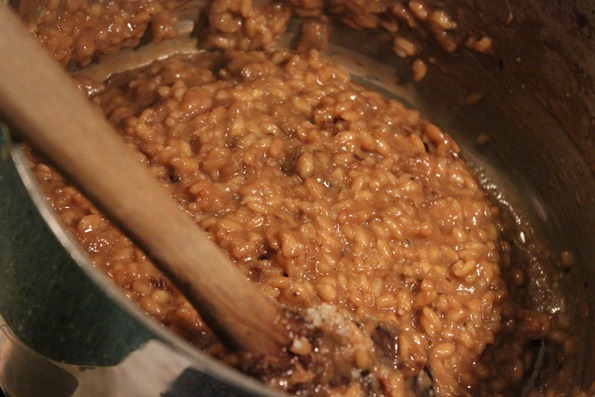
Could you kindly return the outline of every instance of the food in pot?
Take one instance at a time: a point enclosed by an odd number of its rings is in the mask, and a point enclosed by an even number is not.
[[[19,12],[28,29],[51,53],[58,62],[66,67],[71,61],[85,66],[99,57],[112,54],[123,48],[137,47],[148,30],[154,42],[159,42],[176,36],[175,24],[176,16],[172,11],[178,4],[173,1],[160,0],[122,1],[114,0],[89,2],[85,0],[26,0],[16,2]]]
[[[570,325],[562,313],[552,315],[512,298],[531,273],[513,254],[499,207],[490,200],[460,156],[458,145],[449,135],[411,109],[353,83],[348,73],[325,58],[311,43],[326,40],[325,19],[315,11],[299,52],[268,49],[285,27],[290,15],[287,4],[265,2],[254,8],[241,1],[214,1],[211,6],[207,44],[225,49],[193,55],[179,55],[115,77],[106,82],[79,81],[129,146],[131,154],[147,165],[175,200],[265,293],[287,308],[306,312],[315,324],[348,317],[349,323],[333,323],[354,338],[367,332],[369,321],[384,323],[397,330],[394,359],[389,365],[374,361],[374,346],[362,344],[347,364],[352,374],[347,382],[322,382],[320,373],[261,374],[265,383],[299,395],[376,395],[399,396],[420,393],[420,378],[436,396],[485,396],[518,394],[538,359],[541,340],[555,337],[571,355],[573,347],[566,343]],[[241,360],[210,333],[198,314],[144,254],[50,166],[38,161],[33,169],[51,203],[94,262],[147,313],[210,354],[241,367]],[[410,57],[418,51],[413,43],[395,37],[394,50]],[[302,355],[317,347],[300,340],[291,347],[292,354]],[[447,30],[452,28],[447,17],[435,13],[429,20]],[[550,383],[539,378],[534,383],[535,396]],[[415,79],[422,79],[427,66],[419,60]],[[407,14],[424,11],[419,2],[411,2]]]
[[[329,304],[348,311],[357,319],[372,318],[398,328],[397,370],[381,379],[387,395],[401,395],[424,367],[432,374],[437,395],[460,395],[470,391],[482,393],[491,370],[480,359],[487,345],[494,344],[502,326],[503,306],[511,302],[500,272],[500,263],[509,261],[499,239],[501,227],[498,207],[491,203],[464,162],[453,139],[413,110],[352,83],[348,74],[313,50],[301,53],[244,51],[211,52],[193,56],[178,56],[114,78],[101,87],[93,87],[92,101],[102,109],[130,147],[131,153],[145,163],[179,204],[264,292],[286,307],[297,310]],[[224,357],[229,354],[211,335],[198,315],[148,258],[111,224],[89,202],[47,165],[37,164],[34,169],[50,201],[96,264],[147,312],[212,354]],[[524,319],[537,340],[549,329],[549,318],[535,314]],[[354,371],[370,371],[365,349],[355,359]],[[338,394],[363,392],[357,384],[326,391]],[[310,387],[298,383],[293,391]],[[514,375],[520,380],[523,370]]]

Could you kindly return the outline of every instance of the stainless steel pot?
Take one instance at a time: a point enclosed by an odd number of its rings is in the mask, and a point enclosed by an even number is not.
[[[486,187],[520,219],[553,254],[566,250],[574,255],[574,266],[559,273],[559,294],[563,295],[562,305],[548,310],[566,310],[572,319],[579,351],[562,364],[574,368],[566,391],[577,385],[586,388],[595,381],[595,218],[595,4],[590,0],[555,1],[551,0],[510,0],[503,2],[459,0],[455,6],[452,2],[427,1],[431,4],[442,3],[470,31],[488,34],[494,42],[494,54],[486,55],[464,50],[448,55],[429,44],[433,61],[428,76],[419,83],[412,83],[409,65],[390,53],[390,43],[381,34],[338,29],[333,35],[330,53],[347,66],[360,81],[419,108],[424,116],[455,136],[464,148],[463,155],[473,164]],[[0,141],[0,331],[0,384],[12,397],[45,396],[176,396],[275,395],[255,382],[194,349],[146,317],[97,272],[63,230],[40,195],[17,147],[13,146],[4,127]],[[473,105],[465,102],[470,93],[482,92],[483,100]],[[491,139],[485,145],[476,145],[478,134]]]

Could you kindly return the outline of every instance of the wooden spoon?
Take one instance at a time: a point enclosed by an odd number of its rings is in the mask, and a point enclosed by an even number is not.
[[[14,13],[6,6],[0,6],[0,113],[17,128],[22,136],[79,186],[81,190],[137,243],[173,281],[200,313],[209,326],[224,340],[257,356],[277,357],[292,343],[282,310],[243,275],[220,249],[210,241],[190,217],[180,209],[148,171],[130,152],[98,109],[94,108],[66,74],[30,36]]]

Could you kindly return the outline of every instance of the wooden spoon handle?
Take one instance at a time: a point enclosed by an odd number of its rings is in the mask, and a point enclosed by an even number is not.
[[[102,115],[76,87],[72,81],[29,35],[11,10],[6,6],[0,6],[0,110],[30,143],[46,156],[78,185],[110,218],[116,222],[140,245],[186,296],[216,333],[256,355],[276,355],[291,341],[281,319],[281,310],[241,273],[230,260],[169,197],[165,190],[133,156]]]

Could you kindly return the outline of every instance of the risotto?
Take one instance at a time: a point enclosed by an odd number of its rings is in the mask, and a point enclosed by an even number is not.
[[[562,315],[556,317],[523,308],[511,298],[511,290],[524,284],[522,264],[514,263],[499,207],[491,202],[462,158],[455,140],[415,111],[352,82],[349,74],[320,54],[330,30],[320,1],[293,1],[294,8],[307,19],[297,51],[271,49],[276,36],[283,32],[291,14],[288,3],[257,3],[258,9],[243,1],[213,1],[204,43],[219,50],[190,55],[177,55],[100,83],[83,79],[78,82],[121,135],[131,154],[146,165],[178,204],[262,291],[285,308],[308,314],[316,326],[344,317],[357,327],[335,323],[356,340],[372,320],[396,330],[391,365],[373,360],[375,346],[360,344],[352,358],[353,382],[320,382],[320,374],[259,374],[269,386],[304,396],[407,396],[420,394],[420,373],[436,396],[492,396],[517,394],[537,359],[538,341],[555,334],[563,343],[569,326]],[[49,201],[98,267],[147,313],[206,352],[246,370],[238,356],[221,344],[174,285],[154,266],[150,259],[49,165],[37,160],[33,168]],[[327,11],[341,16],[343,22],[355,28],[379,28],[394,32],[397,21],[426,21],[447,50],[456,23],[439,10],[431,11],[415,0],[406,8],[373,0],[362,14],[352,2],[335,1]],[[85,53],[84,35],[56,56],[64,65],[73,59],[85,65],[95,55],[119,49],[108,45]],[[417,55],[419,46],[400,36],[393,37],[393,50],[403,58]],[[415,81],[424,77],[427,66],[417,57],[413,63]],[[292,354],[306,354],[315,347],[305,341],[292,345]],[[148,3],[156,15],[168,15],[171,3]],[[43,43],[53,39],[40,28],[37,33]],[[146,29],[151,12],[137,21]],[[168,23],[155,30],[169,36]],[[131,31],[125,40],[138,40],[140,35]],[[392,25],[378,15],[394,15]],[[371,373],[379,384],[365,383]],[[489,51],[486,43],[476,50]]]
[[[498,208],[491,204],[458,154],[459,149],[450,136],[399,103],[351,83],[349,75],[313,50],[298,54],[280,51],[270,53],[233,51],[172,58],[110,80],[92,99],[121,133],[132,153],[145,163],[181,206],[265,293],[290,309],[305,309],[325,303],[343,308],[358,318],[373,318],[398,328],[398,383],[414,377],[424,366],[430,369],[439,395],[460,395],[463,390],[475,389],[488,372],[479,361],[480,355],[501,328],[501,305],[508,295],[499,274],[500,250]],[[39,163],[35,170],[51,202],[97,264],[147,312],[215,354],[222,351],[196,313],[144,254],[97,212],[90,203],[47,166]]]

